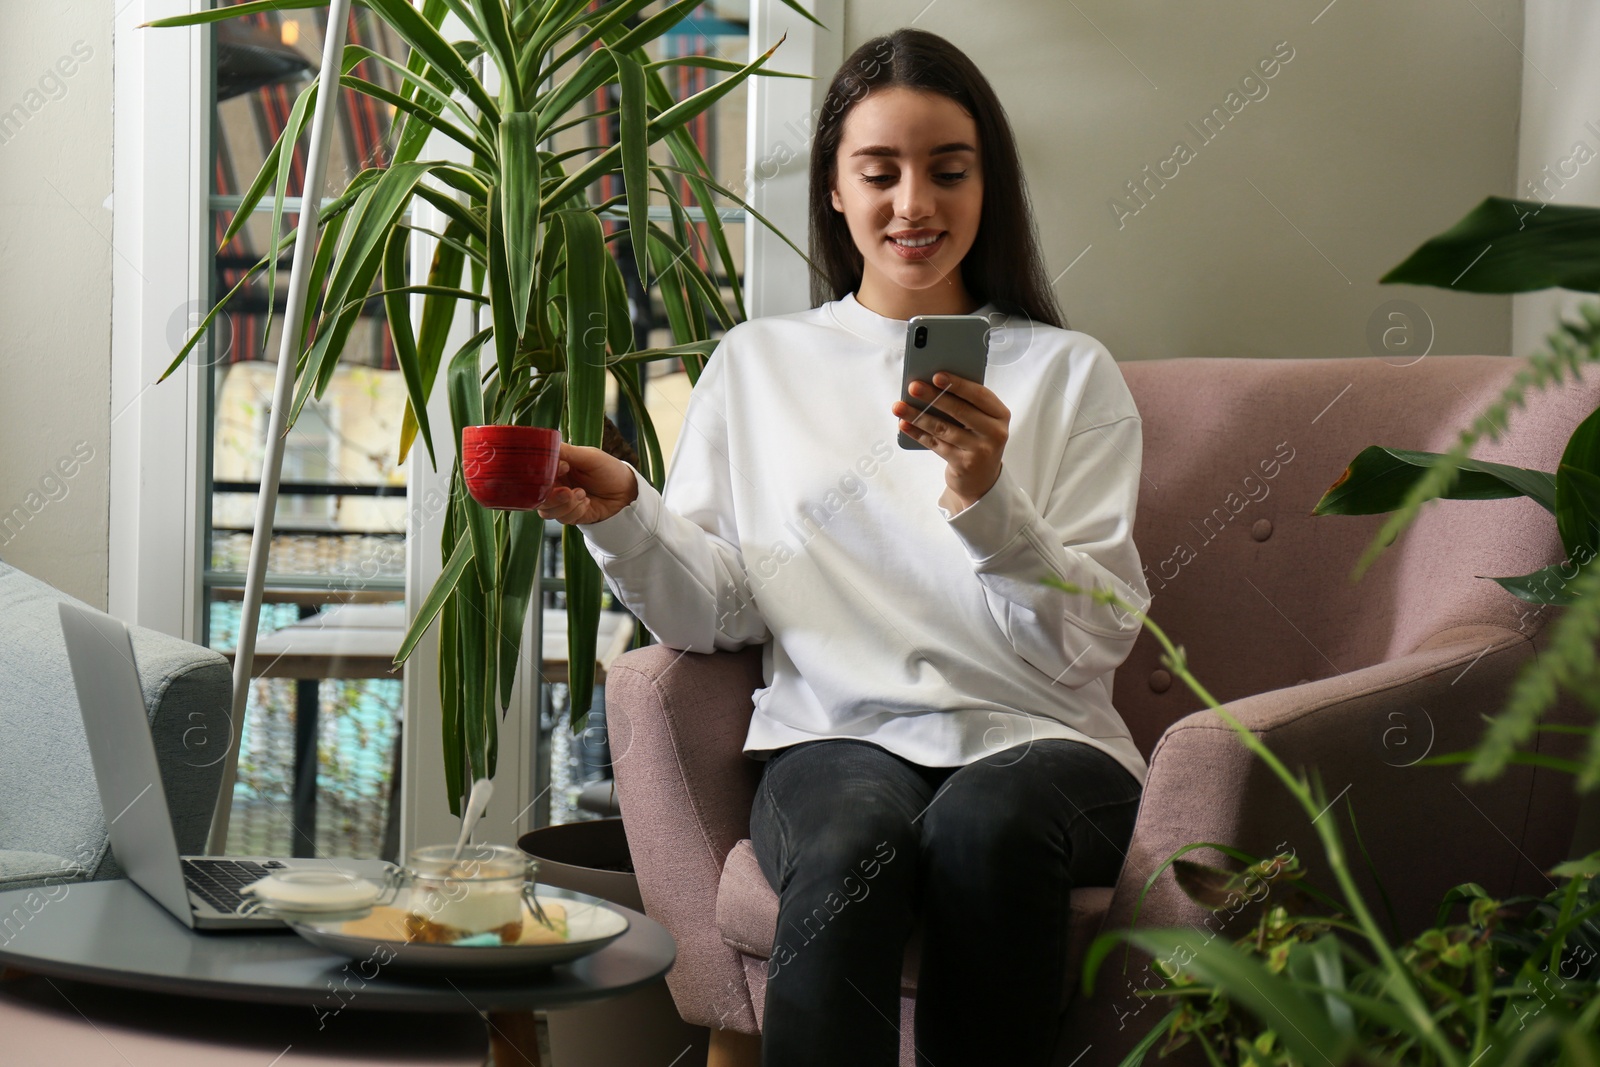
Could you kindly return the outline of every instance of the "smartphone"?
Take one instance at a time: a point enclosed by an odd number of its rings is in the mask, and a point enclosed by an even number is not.
[[[936,404],[928,404],[909,395],[908,388],[912,381],[920,380],[932,385],[934,373],[941,371],[979,382],[983,381],[987,364],[990,323],[983,315],[919,315],[908,319],[905,341],[902,378],[902,400],[909,406],[959,426],[964,425],[940,410]],[[902,449],[925,449],[924,445],[900,431],[897,441]]]

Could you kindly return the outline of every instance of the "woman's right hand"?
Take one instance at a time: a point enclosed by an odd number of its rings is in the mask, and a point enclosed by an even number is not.
[[[553,489],[536,511],[546,519],[555,519],[564,524],[587,524],[601,521],[614,515],[636,499],[639,490],[632,466],[598,448],[572,445],[564,442],[560,446],[557,474]]]

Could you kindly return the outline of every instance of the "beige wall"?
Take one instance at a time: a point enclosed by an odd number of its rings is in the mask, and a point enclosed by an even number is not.
[[[1241,0],[1225,5],[1008,0],[1004,5],[966,0],[865,0],[846,4],[846,45],[913,21],[966,47],[994,82],[1017,127],[1049,264],[1071,324],[1098,336],[1121,359],[1175,356],[1339,356],[1368,354],[1367,325],[1380,304],[1403,297],[1424,308],[1438,330],[1433,352],[1505,352],[1510,346],[1510,300],[1374,284],[1379,275],[1490,192],[1508,195],[1590,115],[1559,106],[1579,96],[1562,76],[1528,122],[1524,163],[1518,167],[1517,118],[1522,81],[1522,4],[1516,0],[1375,5],[1319,0]],[[94,603],[105,603],[110,306],[111,1],[54,3],[0,6],[0,160],[0,556]],[[1295,53],[1209,144],[1188,132],[1281,42]],[[1124,185],[1170,157],[1181,137],[1195,154],[1141,206]],[[1553,58],[1571,33],[1556,16],[1569,6],[1540,0],[1542,35],[1528,43]],[[1518,328],[1537,338],[1549,327],[1531,315]],[[1113,197],[1139,212],[1116,219]],[[1531,102],[1539,75],[1527,72]]]
[[[98,606],[106,603],[107,571],[111,260],[112,2],[0,3],[0,558]]]
[[[1052,278],[1071,326],[1096,336],[1123,360],[1184,356],[1325,357],[1369,355],[1368,324],[1379,307],[1398,297],[1420,305],[1437,329],[1434,353],[1504,353],[1509,347],[1510,299],[1375,284],[1377,278],[1487,195],[1512,193],[1521,80],[1522,3],[1517,0],[1424,0],[1403,4],[1282,0],[1238,0],[1225,4],[1036,0],[846,0],[845,53],[871,36],[910,23],[945,36],[966,50],[994,84],[1016,128]],[[1236,110],[1207,144],[1186,125],[1230,104]],[[1281,44],[1292,57],[1269,78],[1239,86]],[[1150,179],[1184,139],[1194,158],[1165,166],[1165,187]],[[1145,204],[1133,199],[1124,183],[1148,179]]]

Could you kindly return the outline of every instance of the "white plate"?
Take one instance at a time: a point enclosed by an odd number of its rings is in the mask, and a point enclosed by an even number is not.
[[[629,919],[598,898],[569,890],[541,887],[536,891],[541,906],[554,916],[553,907],[563,910],[567,924],[565,939],[556,942],[536,943],[544,929],[525,902],[523,941],[511,944],[459,945],[409,941],[380,932],[385,925],[391,929],[405,910],[404,894],[391,906],[378,906],[366,918],[351,920],[298,919],[283,916],[293,930],[308,941],[339,955],[395,970],[472,972],[543,967],[567,962],[594,953],[627,932]]]

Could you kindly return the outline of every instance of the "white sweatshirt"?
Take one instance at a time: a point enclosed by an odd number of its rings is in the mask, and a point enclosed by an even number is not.
[[[1136,616],[1041,583],[1049,573],[1085,588],[1108,585],[1142,611],[1150,599],[1132,534],[1142,461],[1141,419],[1119,369],[1105,347],[1088,335],[980,309],[995,325],[985,381],[1012,413],[999,478],[983,497],[954,515],[939,505],[947,464],[935,451],[900,449],[891,405],[899,396],[905,321],[879,316],[850,295],[808,311],[749,320],[726,331],[693,391],[661,494],[637,471],[638,498],[613,516],[579,527],[613,592],[667,648],[704,653],[764,642],[764,687],[757,690],[744,752],[758,760],[785,746],[822,738],[864,738],[922,766],[959,766],[1040,738],[1070,738],[1106,750],[1143,783],[1147,765],[1111,701],[1113,670],[1126,658],[1141,627]]]

